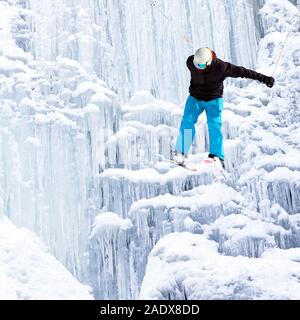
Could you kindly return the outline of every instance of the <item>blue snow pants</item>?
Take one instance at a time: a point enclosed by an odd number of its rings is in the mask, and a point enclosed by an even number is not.
[[[223,137],[221,129],[222,127],[222,121],[223,99],[219,98],[212,100],[208,101],[198,100],[190,95],[187,100],[186,103],[178,137],[176,143],[175,149],[179,152],[183,153],[187,155],[193,141],[195,134],[195,125],[197,121],[200,114],[205,110],[207,118],[208,129],[209,133],[209,153],[219,157],[224,160],[224,156]]]

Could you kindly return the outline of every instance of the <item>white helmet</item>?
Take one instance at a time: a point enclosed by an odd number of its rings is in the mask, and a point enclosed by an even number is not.
[[[204,69],[212,63],[213,58],[213,54],[211,50],[209,48],[205,47],[197,50],[195,53],[193,61],[196,68],[204,70],[202,69]]]

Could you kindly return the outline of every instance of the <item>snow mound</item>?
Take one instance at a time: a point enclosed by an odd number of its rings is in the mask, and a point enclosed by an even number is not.
[[[140,299],[230,299],[300,299],[300,262],[294,258],[299,258],[300,249],[294,249],[290,254],[281,254],[279,261],[277,253],[282,251],[277,249],[275,254],[265,254],[263,258],[256,259],[252,258],[221,256],[217,251],[217,243],[208,240],[202,236],[185,232],[186,233],[173,233],[166,236],[159,241],[150,254],[147,267],[140,294]]]
[[[81,284],[54,257],[50,255],[40,240],[25,228],[19,229],[12,224],[6,217],[0,215],[0,299],[7,299],[12,300],[19,299],[23,300],[34,299],[60,299],[67,300],[71,299],[88,300],[93,299],[89,287]]]
[[[143,105],[143,104],[155,102],[156,99],[155,98],[150,92],[142,90],[138,91],[131,97],[129,104],[130,106],[134,106]]]
[[[132,225],[129,219],[123,219],[119,217],[116,213],[110,212],[105,212],[100,214],[96,217],[91,235],[92,238],[99,234],[104,233],[109,231],[114,232],[112,231],[124,230],[129,229]]]
[[[299,232],[289,219],[286,217],[281,216],[278,220],[279,225],[275,223],[268,222],[257,219],[257,214],[255,219],[242,214],[230,215],[219,219],[212,224],[211,227],[210,239],[217,241],[219,245],[218,251],[228,255],[236,256],[241,255],[251,257],[261,257],[264,251],[270,248],[278,247],[284,249],[299,244]],[[252,216],[256,216],[254,212]]]
[[[208,209],[212,215],[213,208],[217,208],[216,211],[224,212],[227,207],[231,210],[237,209],[238,205],[243,199],[241,195],[232,188],[220,183],[213,183],[208,185],[201,185],[189,191],[184,192],[180,195],[175,196],[170,194],[160,195],[158,197],[147,199],[142,199],[134,203],[131,208],[131,212],[137,212],[151,208],[155,211],[159,210],[165,210],[169,212],[172,209],[184,209],[190,212],[198,212],[204,215],[205,208],[209,208]],[[202,218],[206,223],[208,218],[207,216]]]
[[[176,104],[154,98],[149,92],[145,91],[138,91],[130,100],[128,104],[123,106],[124,115],[123,119],[127,121],[138,121],[144,124],[150,124],[154,126],[158,126],[164,124],[173,127],[177,127],[179,126],[183,110]]]

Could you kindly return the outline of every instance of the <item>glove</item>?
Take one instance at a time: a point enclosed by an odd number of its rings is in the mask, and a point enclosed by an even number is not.
[[[263,80],[262,82],[266,84],[269,88],[272,88],[274,84],[275,80],[273,77],[264,76]]]

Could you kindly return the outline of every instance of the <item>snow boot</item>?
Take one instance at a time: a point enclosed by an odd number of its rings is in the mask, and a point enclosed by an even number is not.
[[[221,167],[222,167],[223,170],[225,170],[225,167],[224,160],[212,154],[209,154],[208,157],[213,159],[218,166]]]

